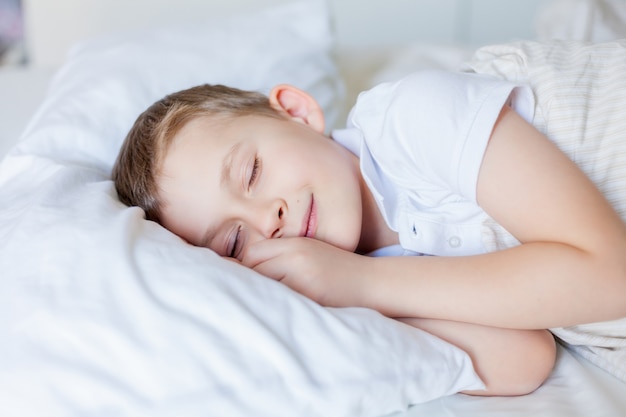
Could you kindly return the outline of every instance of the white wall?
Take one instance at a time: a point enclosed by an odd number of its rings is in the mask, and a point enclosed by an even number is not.
[[[327,0],[333,17],[340,47],[375,46],[422,41],[475,46],[487,43],[534,37],[533,20],[538,8],[551,0]],[[200,19],[209,16],[223,16],[242,11],[250,11],[269,4],[275,4],[289,0],[50,0],[23,0],[26,17],[26,39],[34,66],[54,66],[61,62],[68,47],[78,39],[116,30]]]
[[[419,41],[451,43],[475,46],[487,43],[534,38],[534,17],[539,9],[550,1],[548,0],[331,0],[330,1],[341,46],[348,47],[362,45],[365,38],[377,46],[393,44],[401,40],[408,42]]]

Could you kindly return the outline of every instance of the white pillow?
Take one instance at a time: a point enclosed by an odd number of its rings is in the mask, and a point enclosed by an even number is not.
[[[203,82],[219,82],[244,88],[264,89],[278,82],[289,82],[308,90],[331,112],[339,88],[330,54],[332,41],[323,0],[307,0],[251,16],[186,28],[173,28],[151,33],[142,32],[92,41],[79,46],[57,76],[49,94],[20,143],[0,165],[0,371],[0,415],[50,417],[74,415],[279,417],[308,416],[379,416],[461,390],[483,388],[466,353],[430,335],[366,309],[325,309],[280,284],[225,260],[206,249],[192,247],[157,224],[144,220],[142,210],[121,205],[108,175],[126,131],[140,111],[166,93]]]

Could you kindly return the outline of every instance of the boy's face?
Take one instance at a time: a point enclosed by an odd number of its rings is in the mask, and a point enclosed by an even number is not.
[[[165,157],[159,183],[164,204],[161,219],[164,226],[194,245],[208,247],[223,256],[240,258],[249,244],[263,239],[304,236],[321,240],[349,251],[355,251],[361,234],[362,220],[362,205],[360,189],[360,175],[357,158],[335,142],[309,126],[290,119],[280,119],[263,116],[247,116],[224,122],[202,117],[191,121],[176,136]]]

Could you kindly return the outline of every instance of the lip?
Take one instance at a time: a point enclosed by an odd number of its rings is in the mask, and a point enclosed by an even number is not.
[[[314,196],[311,196],[311,201],[309,206],[306,212],[304,217],[300,235],[302,237],[306,237],[313,238],[315,235],[317,224],[317,216]]]

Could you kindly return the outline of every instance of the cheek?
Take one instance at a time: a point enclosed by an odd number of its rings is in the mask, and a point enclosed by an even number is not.
[[[264,183],[273,187],[294,187],[302,185],[303,182],[309,182],[320,176],[325,167],[321,165],[319,160],[315,154],[308,153],[302,149],[292,149],[286,148],[275,152],[273,157],[263,159],[263,168],[260,179]]]

